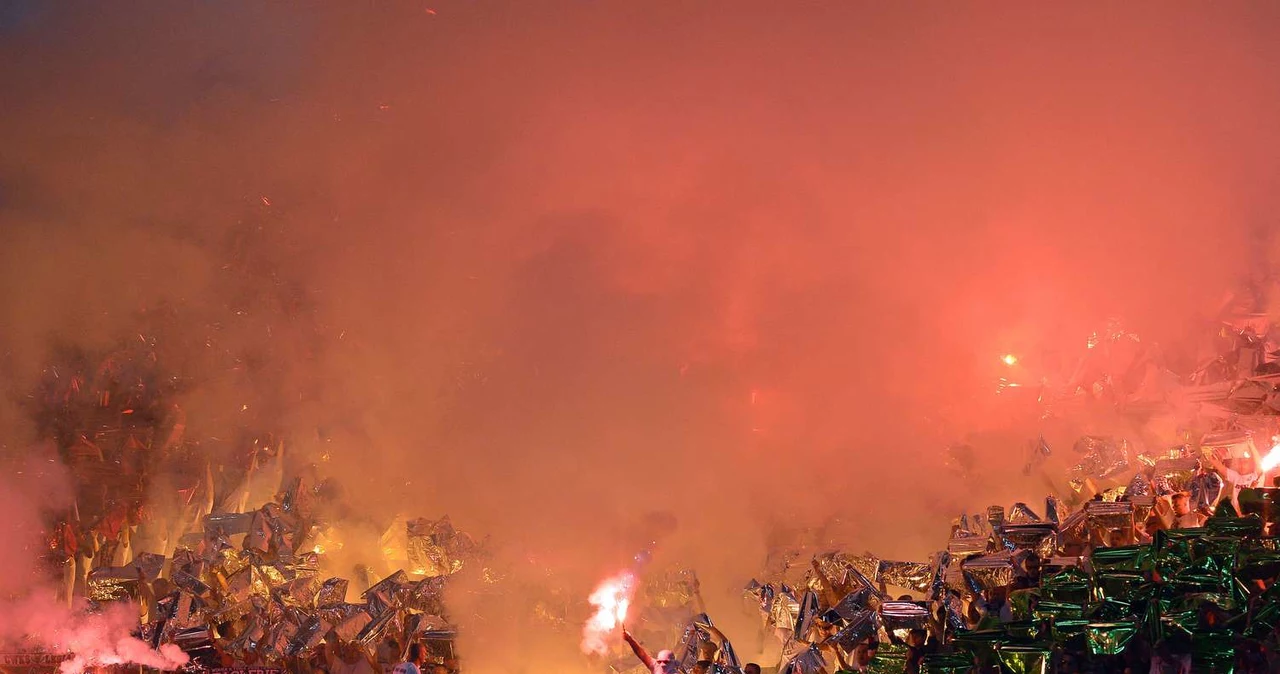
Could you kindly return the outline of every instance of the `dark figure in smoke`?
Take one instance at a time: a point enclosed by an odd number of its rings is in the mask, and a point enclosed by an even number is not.
[[[904,671],[908,674],[920,674],[923,656],[937,651],[937,643],[928,640],[928,632],[924,629],[915,628],[909,631],[905,641],[899,639],[894,632],[889,631],[889,637],[892,642],[906,647],[906,654]]]
[[[646,649],[624,628],[622,633],[624,638],[630,646],[637,657],[652,674],[677,674],[679,670],[674,651],[664,649],[659,651],[656,658],[650,656]]]

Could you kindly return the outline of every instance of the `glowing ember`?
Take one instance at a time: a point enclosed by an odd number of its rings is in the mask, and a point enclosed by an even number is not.
[[[1277,442],[1261,460],[1260,467],[1263,472],[1269,472],[1280,465],[1280,442]]]
[[[606,639],[622,625],[635,590],[635,576],[629,571],[625,571],[601,582],[589,597],[588,601],[597,609],[584,625],[581,646],[583,653],[604,655],[608,653],[609,647]]]
[[[1011,366],[1015,365],[1018,361],[1018,359],[1015,355],[1011,354],[1005,354],[1001,359],[1006,365]]]

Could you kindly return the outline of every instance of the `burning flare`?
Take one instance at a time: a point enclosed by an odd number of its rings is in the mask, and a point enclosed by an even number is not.
[[[1266,455],[1260,460],[1260,468],[1262,472],[1267,473],[1280,466],[1280,438],[1272,438],[1275,443]]]
[[[629,571],[624,571],[601,582],[588,598],[589,603],[596,607],[596,611],[584,625],[581,646],[582,651],[587,654],[606,655],[610,649],[606,638],[622,625],[635,591],[635,575]]]

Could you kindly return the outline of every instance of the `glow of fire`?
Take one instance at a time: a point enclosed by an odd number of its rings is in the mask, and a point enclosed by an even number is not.
[[[1280,465],[1280,442],[1277,442],[1261,460],[1260,467],[1263,472],[1269,472]]]
[[[581,646],[583,653],[605,655],[611,650],[607,638],[622,625],[635,591],[635,575],[629,571],[624,571],[601,582],[588,598],[589,603],[597,609],[584,625]]]
[[[1008,366],[1013,366],[1018,362],[1018,358],[1012,354],[1006,354],[1000,359]]]

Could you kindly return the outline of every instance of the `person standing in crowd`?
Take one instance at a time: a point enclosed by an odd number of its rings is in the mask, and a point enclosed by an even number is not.
[[[1184,491],[1173,495],[1173,515],[1172,528],[1181,529],[1202,527],[1207,518],[1203,513],[1191,510],[1189,494]]]
[[[1204,459],[1222,478],[1226,485],[1225,491],[1237,513],[1240,513],[1239,494],[1242,489],[1255,487],[1265,484],[1265,476],[1257,459],[1255,452],[1248,452],[1244,457],[1231,460],[1231,466],[1218,459],[1211,448],[1202,448],[1202,455]]]
[[[905,667],[904,671],[910,674],[919,674],[924,655],[937,651],[936,644],[929,640],[927,630],[920,628],[914,628],[908,631],[905,641],[898,638],[892,630],[887,632],[892,643],[906,647]]]
[[[50,567],[61,581],[57,588],[57,600],[68,607],[72,607],[75,592],[77,546],[78,542],[75,530],[67,517],[58,520],[49,535],[47,559]]]
[[[870,671],[871,664],[877,653],[879,644],[878,640],[873,636],[858,643],[853,650],[848,660],[841,662],[841,666],[846,670],[858,672],[865,672]]]
[[[389,638],[379,643],[376,649],[376,660],[382,674],[392,674],[396,663],[399,659],[402,651],[398,643],[395,638]]]
[[[743,668],[743,674],[761,674],[761,668],[759,664],[755,663],[747,663]]]
[[[331,674],[376,674],[378,670],[367,653],[355,643],[346,643],[337,645],[326,642],[326,652],[328,667]]]
[[[636,656],[652,674],[678,674],[678,664],[673,651],[664,649],[658,652],[656,658],[650,655],[644,647],[636,641],[634,637],[623,627],[622,634],[624,639],[632,649]]]
[[[426,655],[425,648],[420,644],[414,643],[409,646],[405,662],[396,665],[393,674],[422,674],[420,667],[424,664]]]
[[[1164,515],[1173,511],[1165,497],[1156,497],[1151,509],[1144,520],[1135,527],[1138,543],[1150,543],[1158,531],[1168,528],[1169,521]]]

